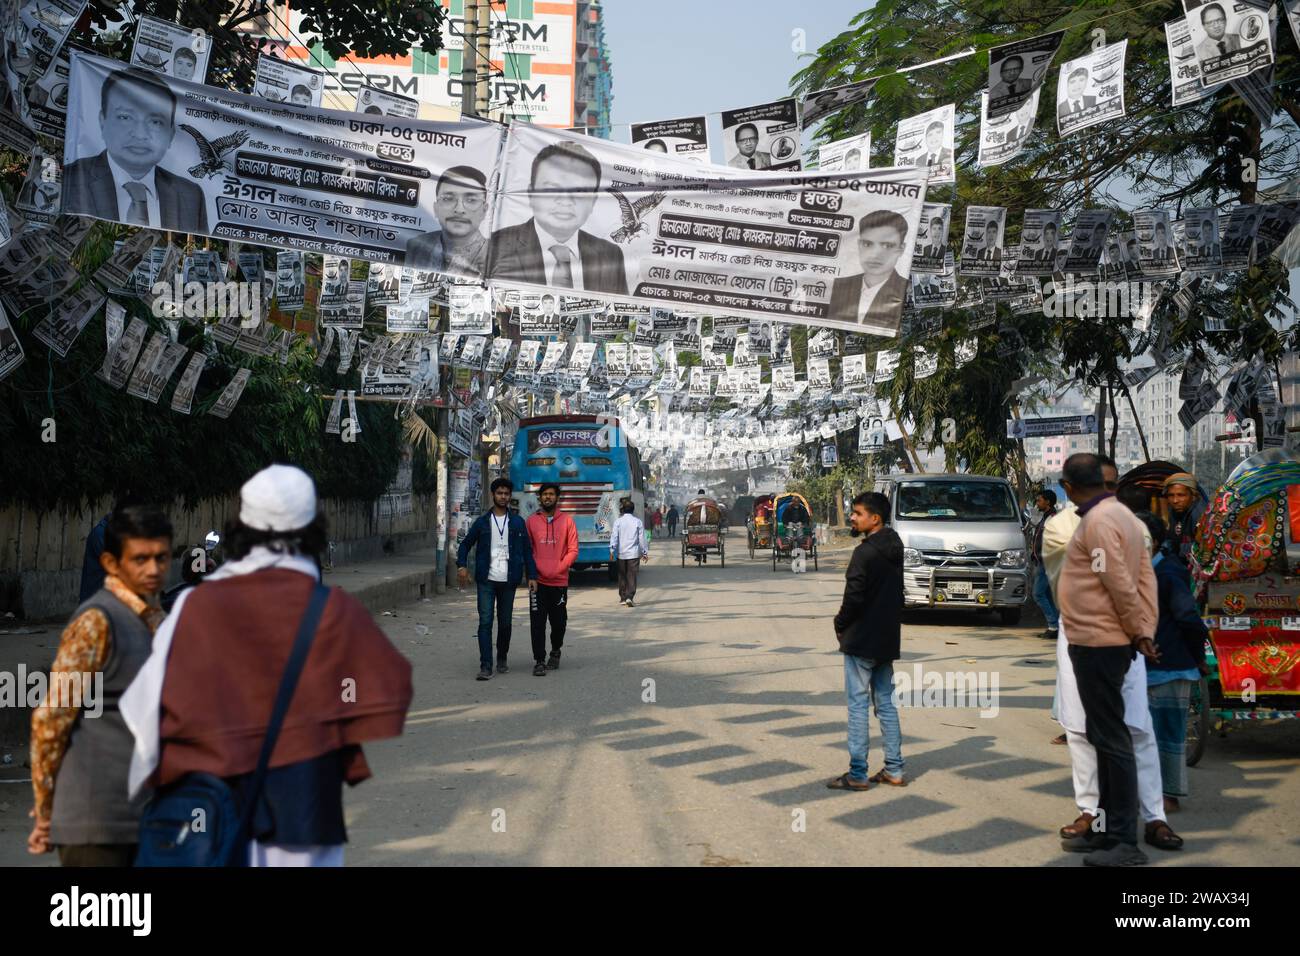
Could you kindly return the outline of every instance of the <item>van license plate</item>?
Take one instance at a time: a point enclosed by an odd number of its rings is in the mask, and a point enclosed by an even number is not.
[[[951,595],[969,596],[972,592],[972,583],[968,581],[953,581],[948,584],[947,590]]]

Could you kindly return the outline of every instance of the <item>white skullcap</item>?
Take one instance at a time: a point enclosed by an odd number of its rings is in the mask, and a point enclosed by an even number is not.
[[[247,527],[263,531],[292,531],[305,527],[315,519],[317,512],[317,499],[313,480],[302,470],[293,466],[276,464],[263,469],[250,478],[241,488],[239,520]]]

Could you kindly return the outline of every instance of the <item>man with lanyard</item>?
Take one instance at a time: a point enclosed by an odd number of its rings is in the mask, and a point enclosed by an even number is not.
[[[491,485],[493,508],[475,520],[458,549],[457,561],[459,585],[463,588],[468,581],[467,561],[470,549],[477,547],[475,573],[479,619],[478,638],[480,657],[480,670],[476,679],[485,682],[493,677],[491,632],[494,610],[497,618],[497,672],[508,673],[507,658],[511,637],[514,596],[520,581],[526,578],[530,592],[537,587],[537,574],[528,533],[523,518],[508,509],[514,486],[507,478],[498,478]]]
[[[530,616],[532,649],[535,662],[533,676],[545,676],[548,670],[558,669],[567,623],[567,589],[570,569],[578,556],[579,547],[576,526],[570,515],[558,509],[560,489],[555,482],[545,482],[538,491],[539,510],[527,520],[526,525],[537,569],[537,586],[530,595]],[[549,619],[551,627],[551,654],[546,658],[546,626]]]

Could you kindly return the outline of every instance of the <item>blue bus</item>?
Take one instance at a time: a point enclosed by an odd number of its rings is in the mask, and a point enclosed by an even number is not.
[[[553,415],[520,420],[508,471],[515,490],[515,506],[526,519],[538,509],[537,491],[542,483],[552,480],[562,488],[559,508],[574,518],[579,540],[579,556],[573,568],[578,571],[606,564],[613,579],[617,566],[609,560],[609,540],[622,498],[632,498],[638,516],[643,516],[645,503],[641,462],[635,446],[629,443],[616,417],[590,415]]]

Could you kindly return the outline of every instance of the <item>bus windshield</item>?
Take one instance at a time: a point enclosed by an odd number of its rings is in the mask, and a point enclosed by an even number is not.
[[[896,518],[942,521],[1000,521],[1015,522],[1019,520],[1015,504],[1009,489],[1004,484],[992,482],[957,481],[903,481],[898,484]]]

